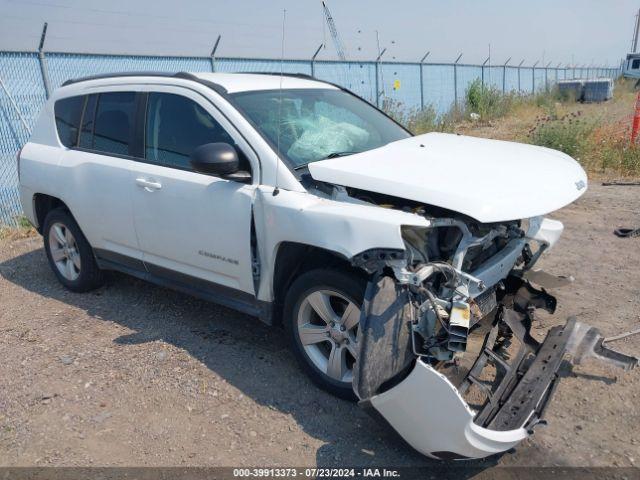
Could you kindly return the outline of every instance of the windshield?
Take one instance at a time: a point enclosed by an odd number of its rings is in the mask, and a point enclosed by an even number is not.
[[[370,150],[412,136],[407,131],[366,102],[342,90],[324,89],[286,89],[280,90],[242,92],[231,95],[238,106],[264,136],[277,148],[279,135],[280,153],[296,168],[320,160]]]

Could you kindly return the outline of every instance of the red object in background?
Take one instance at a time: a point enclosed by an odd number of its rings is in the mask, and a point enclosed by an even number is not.
[[[631,138],[631,144],[635,143],[640,127],[640,91],[637,95],[635,107],[635,111],[633,119]]]

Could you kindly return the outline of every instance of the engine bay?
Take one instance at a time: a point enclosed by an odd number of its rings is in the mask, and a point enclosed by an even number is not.
[[[349,197],[385,208],[393,208],[423,216],[430,222],[428,227],[403,226],[401,232],[406,247],[404,251],[370,250],[354,257],[351,264],[365,269],[372,277],[366,292],[358,335],[359,356],[354,369],[353,387],[362,403],[376,405],[372,399],[392,397],[420,373],[441,375],[470,413],[473,424],[488,431],[515,431],[523,429],[529,435],[543,419],[543,413],[561,376],[571,370],[571,361],[578,364],[584,356],[592,356],[624,369],[634,368],[638,360],[605,347],[598,331],[571,318],[565,325],[552,328],[542,343],[530,334],[536,310],[542,309],[552,314],[556,308],[556,299],[546,289],[570,285],[571,279],[532,269],[542,252],[554,245],[562,230],[560,222],[542,218],[483,224],[463,215],[385,196],[347,189]]]

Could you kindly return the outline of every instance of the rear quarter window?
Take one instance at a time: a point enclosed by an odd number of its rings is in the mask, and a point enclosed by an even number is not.
[[[69,148],[74,147],[77,142],[80,122],[84,101],[84,96],[80,96],[62,99],[55,102],[54,111],[56,126],[59,138],[62,144]]]

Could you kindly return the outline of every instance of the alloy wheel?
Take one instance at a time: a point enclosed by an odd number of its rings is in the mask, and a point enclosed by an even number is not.
[[[70,281],[74,281],[80,276],[81,264],[80,255],[76,240],[68,227],[61,223],[57,222],[51,225],[49,233],[49,246],[51,257],[59,272],[64,278]]]
[[[308,357],[317,369],[334,380],[346,383],[351,383],[353,376],[353,368],[357,355],[356,335],[360,316],[360,309],[355,303],[342,294],[331,290],[323,289],[310,292],[302,301],[298,312],[297,323],[298,336]]]

